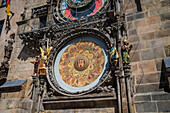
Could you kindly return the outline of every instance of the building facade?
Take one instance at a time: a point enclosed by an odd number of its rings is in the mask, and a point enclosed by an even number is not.
[[[170,105],[170,90],[168,69],[170,53],[170,20],[170,12],[169,10],[170,2],[167,0],[89,0],[85,1],[81,0],[10,0],[10,7],[11,15],[9,18],[10,24],[7,28],[6,0],[0,0],[0,15],[0,60],[1,64],[0,71],[0,112],[32,113],[37,112],[47,113],[70,112],[93,112],[124,113],[165,112],[170,112],[169,103]],[[125,38],[133,47],[129,54],[131,59],[130,65],[123,65],[121,47]],[[118,64],[112,64],[110,61],[110,56],[107,50],[109,50],[113,41],[119,55]]]

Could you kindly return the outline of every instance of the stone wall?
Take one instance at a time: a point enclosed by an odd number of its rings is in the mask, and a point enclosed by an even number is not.
[[[170,100],[170,93],[164,91],[164,87],[162,85],[163,82],[161,77],[162,65],[162,59],[170,56],[170,7],[170,0],[141,0],[142,8],[142,12],[136,12],[136,3],[132,0],[125,0],[126,20],[126,25],[127,23],[129,41],[133,46],[131,53],[131,60],[132,72],[135,79],[134,94],[135,112],[170,112],[170,106],[169,108]],[[24,90],[17,92],[0,92],[0,112],[16,112],[16,113],[20,112],[25,113],[29,112],[30,108],[31,101],[29,96],[32,85],[31,84],[31,76],[33,72],[33,64],[29,63],[34,59],[35,56],[28,53],[22,42],[16,34],[15,40],[14,47],[10,61],[10,69],[8,75],[8,80],[13,80],[28,79],[26,84],[23,86]],[[31,15],[31,8],[40,6],[45,4],[45,0],[11,0],[11,9],[15,14],[11,20],[11,30],[6,35],[5,30],[5,23],[0,39],[0,62],[3,61],[5,41],[9,39],[10,34],[15,33],[17,34],[18,27],[15,23],[22,20],[21,14],[24,12],[24,7],[26,8],[25,19],[30,19]],[[114,108],[94,108],[88,109],[76,109],[58,110],[58,112],[104,112],[114,112]],[[0,20],[5,20],[6,18],[5,7],[0,8],[1,15]],[[36,21],[29,21],[29,24],[34,27],[38,21],[37,19],[32,19]],[[21,30],[26,31],[32,30],[29,26],[22,26]],[[44,112],[52,113],[57,111],[46,111]]]
[[[170,1],[168,0],[141,0],[142,10],[142,12],[138,12],[137,13],[135,1],[132,5],[132,1],[126,1],[126,20],[128,31],[129,42],[133,45],[133,48],[131,52],[131,63],[133,76],[135,77],[135,83],[134,90],[135,88],[134,94],[135,112],[165,112],[169,111],[170,113],[170,106],[169,108],[170,100],[170,93],[168,93],[164,91],[164,86],[161,84],[164,84],[164,80],[162,78],[162,59],[168,57],[170,57]]]
[[[14,13],[15,13],[11,20],[10,19],[11,28],[7,34],[6,33],[6,29],[5,31],[6,24],[5,24],[7,16],[5,11],[6,7],[1,7],[0,10],[0,21],[3,20],[4,20],[4,24],[2,32],[0,38],[0,64],[3,60],[4,56],[4,46],[7,45],[7,41],[12,33],[15,33],[15,41],[13,45],[13,49],[10,60],[9,62],[10,66],[7,79],[8,81],[15,80],[20,80],[27,79],[27,82],[22,86],[22,90],[18,91],[1,91],[0,89],[0,113],[28,113],[30,109],[30,106],[32,101],[29,99],[31,94],[30,93],[32,85],[31,84],[31,76],[33,72],[33,64],[32,64],[29,62],[33,60],[33,57],[28,54],[27,55],[27,50],[25,49],[21,39],[17,36],[18,30],[18,25],[15,23],[22,20],[21,14],[24,12],[24,9],[26,2],[30,1],[28,0],[11,0],[10,6],[10,10]],[[2,1],[3,0],[0,0],[0,4]]]

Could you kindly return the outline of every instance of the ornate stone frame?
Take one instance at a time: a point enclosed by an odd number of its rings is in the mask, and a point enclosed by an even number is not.
[[[57,54],[64,45],[69,41],[76,38],[81,35],[83,34],[84,35],[89,35],[94,36],[99,39],[105,42],[108,47],[109,47],[110,41],[110,40],[107,36],[100,32],[96,30],[92,29],[79,29],[72,31],[63,36],[59,39],[58,43],[55,44],[51,52],[51,54],[49,58],[47,70],[47,78],[49,83],[54,90],[61,94],[69,96],[78,96],[86,94],[91,92],[97,88],[106,81],[106,80],[111,73],[111,71],[109,67],[101,80],[101,82],[100,82],[95,86],[88,91],[84,91],[76,93],[71,93],[62,89],[60,86],[58,86],[55,80],[53,69],[54,65],[54,61]]]

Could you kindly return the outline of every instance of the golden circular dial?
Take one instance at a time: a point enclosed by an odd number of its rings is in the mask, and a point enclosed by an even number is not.
[[[60,59],[59,64],[59,71],[61,79],[68,85],[74,87],[83,87],[88,85],[95,81],[100,75],[102,73],[104,66],[105,60],[103,50],[98,45],[93,42],[87,41],[81,41],[74,43],[65,50]]]

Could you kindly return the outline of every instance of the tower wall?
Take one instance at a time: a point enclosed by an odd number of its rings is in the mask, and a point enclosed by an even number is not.
[[[134,92],[134,96],[135,112],[165,112],[170,111],[169,105],[170,103],[170,95],[169,93],[165,91],[165,80],[164,80],[162,60],[165,58],[170,57],[170,8],[169,10],[170,5],[170,1],[168,0],[139,0],[141,1],[142,11],[140,12],[137,11],[135,2],[134,1],[133,5],[131,1],[126,1],[125,8],[126,6],[126,20],[128,32],[129,41],[133,46],[133,48],[131,54],[131,61],[132,73],[135,79]]]

